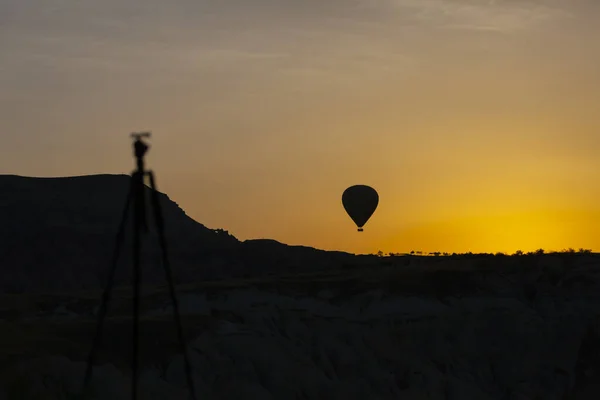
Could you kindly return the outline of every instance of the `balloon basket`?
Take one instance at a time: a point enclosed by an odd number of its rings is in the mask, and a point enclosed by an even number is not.
[[[363,232],[363,228],[358,228],[357,231],[359,232]]]

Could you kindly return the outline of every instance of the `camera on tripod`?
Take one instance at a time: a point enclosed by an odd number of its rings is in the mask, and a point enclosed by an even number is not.
[[[144,132],[134,132],[130,134],[131,138],[136,140],[133,145],[134,149],[134,156],[136,157],[138,166],[138,170],[143,171],[144,168],[142,159],[148,151],[149,147],[142,139],[151,137],[151,132],[146,131]]]
[[[141,244],[142,234],[147,232],[146,219],[145,189],[144,181],[147,177],[149,181],[151,206],[154,212],[154,220],[158,233],[159,245],[162,255],[162,264],[164,268],[172,303],[180,349],[184,357],[184,364],[188,385],[192,399],[196,399],[194,384],[192,378],[192,369],[184,337],[178,302],[176,294],[174,281],[167,252],[167,242],[165,232],[163,215],[160,205],[159,193],[156,188],[154,174],[151,170],[145,170],[144,163],[144,157],[149,147],[142,139],[151,137],[151,132],[135,132],[130,135],[134,140],[133,145],[137,168],[133,173],[121,221],[118,229],[116,243],[113,252],[112,262],[98,313],[98,320],[93,345],[88,358],[84,380],[83,394],[88,394],[97,352],[102,339],[102,333],[108,306],[111,296],[117,263],[124,240],[124,234],[130,206],[133,210],[133,236],[132,240],[133,268],[133,328],[132,347],[133,351],[132,362],[132,399],[137,400],[139,367],[139,356],[138,328],[140,317],[141,250]]]

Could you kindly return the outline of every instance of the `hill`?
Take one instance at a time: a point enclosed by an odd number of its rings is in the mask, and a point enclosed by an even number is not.
[[[38,291],[59,291],[100,287],[105,280],[115,243],[115,239],[131,178],[127,175],[103,175],[51,178],[35,178],[0,174],[0,219],[2,226],[0,233],[0,267],[2,271],[0,278],[0,290],[11,293]],[[251,240],[242,242],[221,229],[211,229],[192,219],[164,193],[158,193],[166,223],[166,230],[170,259],[179,282],[238,277],[251,277],[302,269],[317,270],[348,261],[354,256],[345,253],[329,252],[301,246],[290,246],[271,240]],[[143,283],[161,283],[165,277],[160,262],[157,234],[151,222],[143,250]],[[127,225],[126,237],[118,268],[117,285],[130,281],[131,261],[131,217]]]

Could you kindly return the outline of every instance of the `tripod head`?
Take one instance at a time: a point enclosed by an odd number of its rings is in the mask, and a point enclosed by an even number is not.
[[[139,172],[144,172],[144,163],[143,159],[145,155],[149,149],[149,145],[146,144],[143,140],[143,138],[150,138],[152,132],[135,132],[130,135],[135,140],[133,144],[134,151],[134,155],[136,159]]]

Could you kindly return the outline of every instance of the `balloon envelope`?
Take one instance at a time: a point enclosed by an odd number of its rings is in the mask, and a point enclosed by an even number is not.
[[[356,185],[350,187],[345,190],[342,196],[342,202],[345,209],[348,214],[357,226],[361,232],[362,228],[370,218],[372,216],[378,205],[379,199],[378,193],[371,187],[364,185]]]

